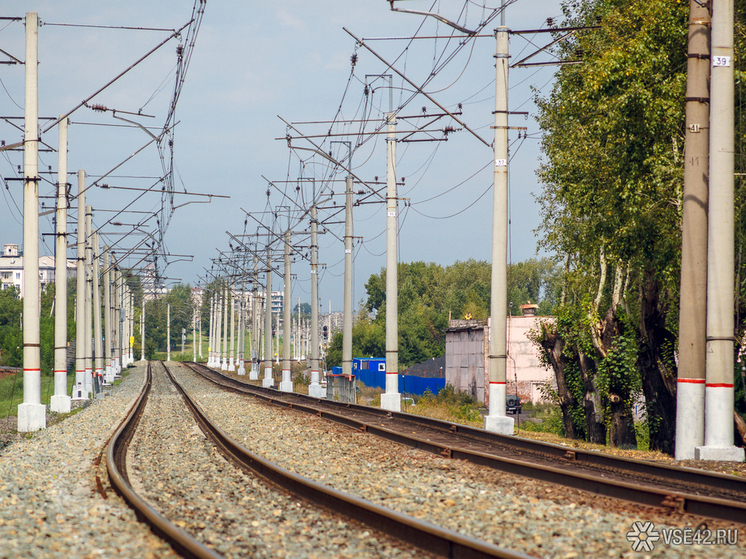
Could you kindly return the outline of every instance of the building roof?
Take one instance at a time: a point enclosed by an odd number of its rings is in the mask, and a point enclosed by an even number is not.
[[[446,332],[453,332],[471,330],[483,330],[487,324],[487,320],[467,319],[458,319],[449,321],[449,326],[446,330]]]
[[[435,377],[440,377],[444,375],[446,361],[445,354],[444,355],[426,360],[426,361],[413,365],[400,374],[430,378]]]

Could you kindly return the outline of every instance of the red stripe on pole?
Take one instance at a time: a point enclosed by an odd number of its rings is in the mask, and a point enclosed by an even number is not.
[[[387,375],[396,375],[400,373],[397,372],[386,372]]]
[[[706,388],[733,388],[734,384],[724,383],[708,383],[707,385],[706,383]]]
[[[30,369],[24,368],[23,371],[26,372],[40,372],[40,369]]]
[[[505,381],[499,382],[501,381],[490,381],[489,384],[490,384],[506,385],[507,383]]]
[[[688,383],[703,384],[705,383],[705,379],[694,379],[682,378],[677,380],[678,383]]]

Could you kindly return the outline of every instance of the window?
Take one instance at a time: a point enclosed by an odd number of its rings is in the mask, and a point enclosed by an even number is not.
[[[12,275],[12,272],[2,272],[2,279],[11,279]]]
[[[21,279],[21,274],[20,272],[16,272],[16,279],[19,280]]]

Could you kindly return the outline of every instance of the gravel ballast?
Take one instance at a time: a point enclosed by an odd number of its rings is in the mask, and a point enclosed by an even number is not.
[[[251,474],[238,469],[224,459],[202,432],[160,366],[153,365],[153,387],[145,410],[128,452],[128,468],[133,488],[170,520],[227,558],[249,557],[266,558],[320,558],[333,557],[356,558],[423,558],[434,557],[416,548],[387,537],[358,523],[298,500]]]
[[[93,401],[81,411],[46,429],[15,441],[0,452],[0,558],[64,558],[131,557],[154,559],[178,557],[167,544],[152,534],[146,526],[138,522],[135,515],[115,493],[108,491],[106,500],[96,490],[94,461],[107,441],[133,404],[145,378],[143,365],[129,369],[129,375],[103,399]],[[105,472],[101,466],[97,469],[106,484]]]
[[[696,543],[697,535],[706,536],[707,532],[694,532],[698,519],[690,516],[668,515],[660,509],[644,508],[548,484],[437,456],[382,440],[310,415],[267,405],[252,398],[225,392],[185,368],[177,368],[177,377],[211,419],[248,448],[283,467],[316,481],[404,513],[494,544],[539,557],[565,558],[586,557],[686,557],[739,558],[746,555],[746,534],[740,526],[715,521],[707,522],[707,529],[732,530],[723,534],[732,538],[740,536],[738,545]],[[648,540],[635,534],[646,530],[652,537]],[[653,541],[656,531],[660,540]],[[631,549],[634,543],[640,551]]]

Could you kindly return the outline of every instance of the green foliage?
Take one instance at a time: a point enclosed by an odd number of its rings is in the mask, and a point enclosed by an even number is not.
[[[166,342],[168,307],[170,303],[171,335],[171,349],[173,353],[181,349],[181,342],[182,328],[191,331],[193,324],[192,320],[193,306],[191,295],[191,289],[189,285],[179,284],[172,288],[165,297],[147,301],[145,305],[145,325],[146,339],[145,348],[146,358],[151,359],[156,351],[166,351]]]
[[[310,319],[311,313],[311,305],[308,303],[302,303],[300,306],[300,313],[301,317]],[[292,310],[292,317],[297,319],[299,312],[299,307],[297,303]]]
[[[449,315],[453,318],[487,319],[490,311],[491,269],[489,262],[469,260],[444,267],[433,263],[415,262],[398,264],[398,303],[399,363],[402,368],[445,353],[445,331],[448,326]],[[371,275],[366,285],[368,298],[353,328],[353,357],[385,356],[386,284],[386,270],[379,273]],[[513,315],[520,314],[519,306],[529,300],[539,303],[547,313],[554,305],[558,294],[557,269],[549,259],[531,259],[525,262],[509,265],[509,296],[514,303]],[[342,333],[335,333],[327,352],[327,362],[329,367],[341,364]]]
[[[677,331],[684,134],[684,103],[686,76],[687,3],[662,0],[595,0],[588,2],[566,2],[563,6],[566,26],[589,26],[599,14],[604,22],[600,29],[576,34],[571,39],[558,44],[556,53],[560,59],[575,59],[580,49],[584,64],[562,66],[550,95],[537,99],[545,159],[538,174],[545,188],[538,198],[543,218],[539,231],[541,248],[560,255],[564,261],[562,305],[555,312],[557,319],[556,333],[563,340],[568,388],[576,399],[568,413],[576,427],[581,425],[582,405],[594,394],[602,400],[608,422],[610,395],[619,396],[627,408],[642,389],[644,374],[660,375],[666,352],[654,345]],[[653,359],[643,355],[647,349],[653,351]]]
[[[17,415],[17,408],[19,404],[23,402],[23,372],[17,373],[0,378],[0,417],[13,416]],[[52,375],[48,375],[42,379],[41,388],[41,402],[48,405],[51,397],[54,393],[54,381]],[[67,394],[71,393],[75,378],[75,375],[67,374]]]
[[[19,298],[19,292],[15,287],[11,287],[0,291],[0,365],[18,367],[22,366],[22,357],[23,345],[22,334],[20,326],[20,319],[22,311],[22,302]]]
[[[599,361],[598,376],[598,389],[606,402],[612,393],[623,398],[627,407],[631,407],[635,399],[641,395],[642,388],[640,375],[636,364],[638,353],[636,338],[630,324],[614,339],[614,343],[604,358]],[[606,410],[607,417],[609,412],[607,403]]]
[[[596,263],[599,246],[604,246],[608,258],[625,260],[642,259],[653,264],[675,282],[678,278],[679,222],[683,145],[683,105],[686,53],[686,4],[664,0],[621,2],[611,0],[597,1],[566,8],[569,25],[589,24],[595,14],[603,15],[602,29],[577,35],[575,40],[564,43],[562,54],[574,57],[575,48],[583,51],[584,64],[564,66],[558,73],[556,85],[549,98],[539,99],[539,123],[545,132],[542,148],[547,158],[539,173],[545,188],[539,199],[544,217],[542,246],[561,254],[570,254],[578,266]]]
[[[541,421],[522,421],[519,425],[519,430],[525,431],[551,433],[562,437],[566,436],[563,425],[561,411],[555,404],[538,404],[533,411],[532,418]]]
[[[479,424],[482,420],[480,409],[481,404],[467,392],[455,392],[454,387],[448,384],[434,396],[430,390],[426,390],[424,394],[416,401],[416,405],[409,411],[422,415],[468,424]]]
[[[646,451],[650,449],[650,434],[648,422],[646,421],[635,422],[635,428],[637,444],[637,449],[639,450]]]

